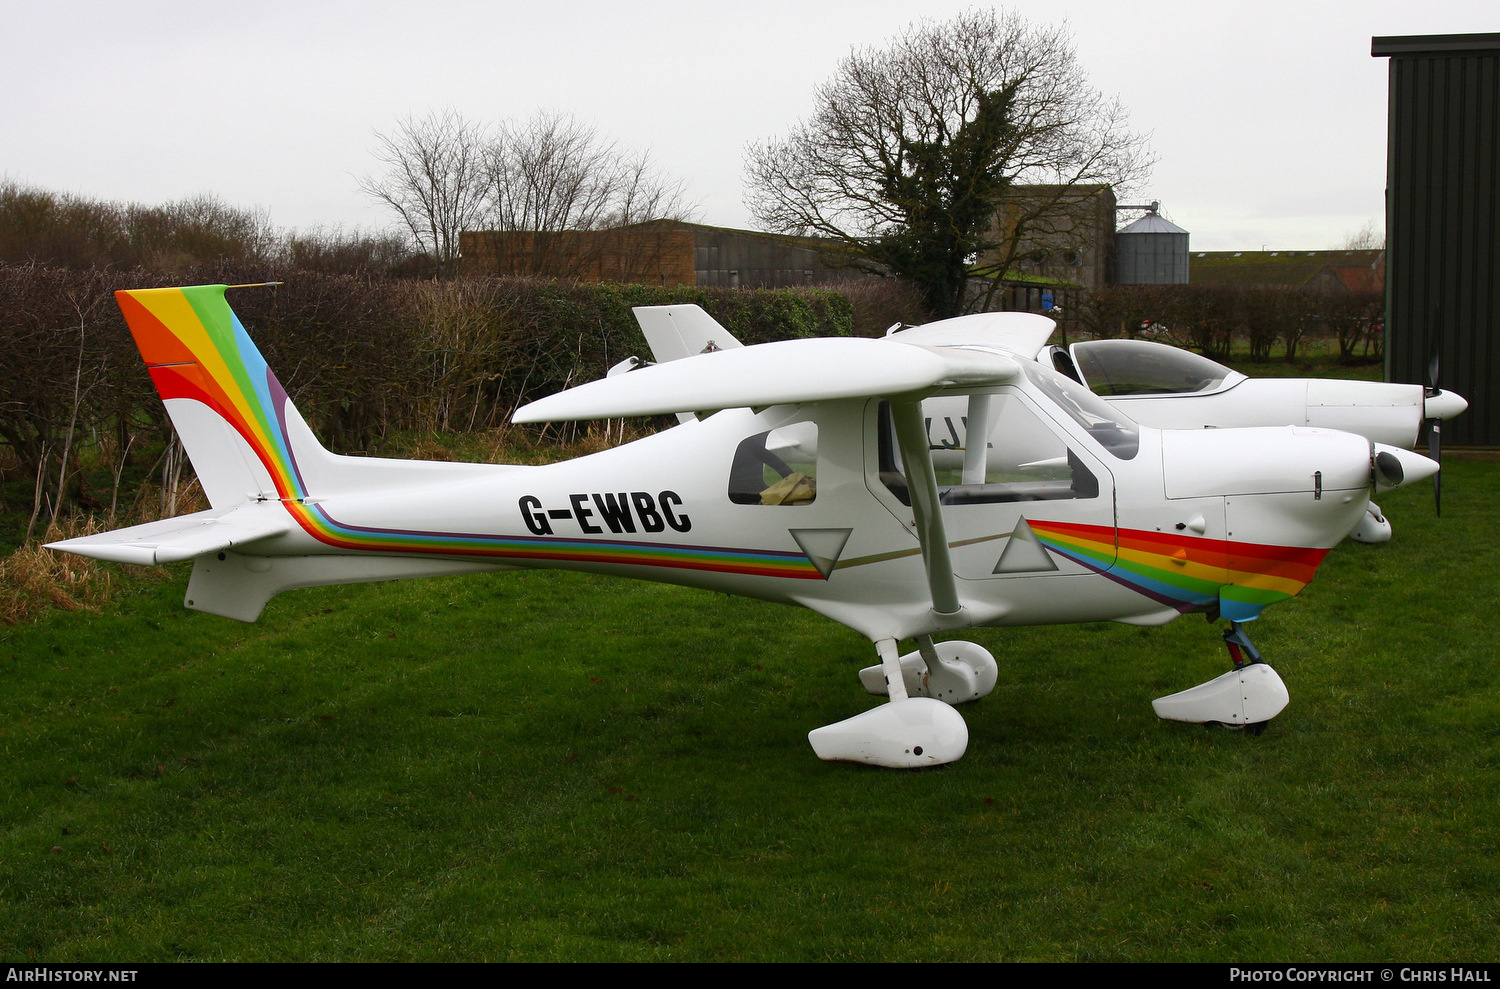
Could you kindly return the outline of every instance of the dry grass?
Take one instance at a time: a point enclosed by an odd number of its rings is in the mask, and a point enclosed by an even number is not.
[[[0,559],[0,624],[13,625],[37,618],[52,609],[96,611],[110,600],[125,573],[165,580],[160,568],[122,567],[44,548],[43,544],[147,522],[162,517],[163,496],[159,486],[149,481],[138,486],[129,508],[113,518],[86,515],[52,521],[41,536]],[[528,464],[546,464],[594,453],[649,435],[654,424],[648,420],[614,420],[602,423],[568,424],[556,435],[510,426],[474,433],[421,434],[393,439],[383,455],[420,460]],[[186,515],[209,507],[196,480],[183,484],[173,515]]]
[[[52,609],[97,611],[110,600],[123,574],[163,580],[166,575],[161,569],[110,564],[45,548],[44,544],[152,521],[160,517],[162,498],[159,486],[148,483],[140,486],[130,510],[114,516],[81,515],[51,520],[38,538],[21,546],[0,561],[0,623],[11,625],[32,620]],[[191,514],[209,507],[196,478],[183,485],[177,499],[175,515]]]
[[[27,544],[0,561],[0,622],[11,625],[30,619],[51,608],[96,611],[108,600],[116,579],[116,571],[91,559],[52,551],[39,544]],[[100,532],[107,527],[93,518],[56,521],[49,526],[42,541],[48,542]]]

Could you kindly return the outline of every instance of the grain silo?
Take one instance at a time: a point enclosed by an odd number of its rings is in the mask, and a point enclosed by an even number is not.
[[[1127,285],[1162,284],[1187,284],[1189,279],[1189,232],[1167,220],[1153,210],[1115,233],[1115,284]]]

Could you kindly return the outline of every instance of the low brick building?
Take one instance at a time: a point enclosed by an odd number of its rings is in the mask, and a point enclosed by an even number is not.
[[[461,234],[461,271],[467,275],[531,276],[588,282],[609,281],[640,284],[766,288],[795,287],[859,275],[854,269],[838,266],[836,249],[820,240],[673,221],[654,221],[625,227],[594,231],[526,232],[467,231]]]

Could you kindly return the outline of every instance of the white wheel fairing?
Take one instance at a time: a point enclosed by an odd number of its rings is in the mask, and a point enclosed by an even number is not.
[[[1167,720],[1191,723],[1220,723],[1233,727],[1243,727],[1267,721],[1279,714],[1289,702],[1289,694],[1283,681],[1269,664],[1258,662],[1247,664],[1197,686],[1154,700],[1151,705],[1158,717]]]
[[[810,731],[808,739],[818,757],[826,761],[847,761],[892,768],[906,769],[940,765],[957,760],[967,751],[968,731],[962,716],[950,706],[932,698],[912,697],[907,699],[888,703],[840,722]]]
[[[975,643],[956,640],[934,644],[937,662],[930,666],[918,650],[900,656],[903,683],[909,696],[934,698],[954,706],[982,698],[992,692],[998,680],[998,665],[990,651]],[[873,696],[888,696],[882,665],[875,665],[861,670],[859,674],[862,685]]]

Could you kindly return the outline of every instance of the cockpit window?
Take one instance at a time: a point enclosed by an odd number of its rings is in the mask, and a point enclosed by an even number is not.
[[[811,421],[794,423],[747,437],[739,445],[732,463],[728,489],[729,500],[736,504],[798,506],[812,503],[816,498],[817,425]]]
[[[1096,441],[1113,455],[1122,460],[1133,460],[1139,448],[1139,429],[1129,418],[1078,383],[1038,364],[1022,362],[1022,368],[1030,380],[1064,412],[1085,429]]]
[[[1071,349],[1079,371],[1095,393],[1104,396],[1195,393],[1217,389],[1234,371],[1207,358],[1173,347],[1148,341],[1115,339],[1078,342]]]

